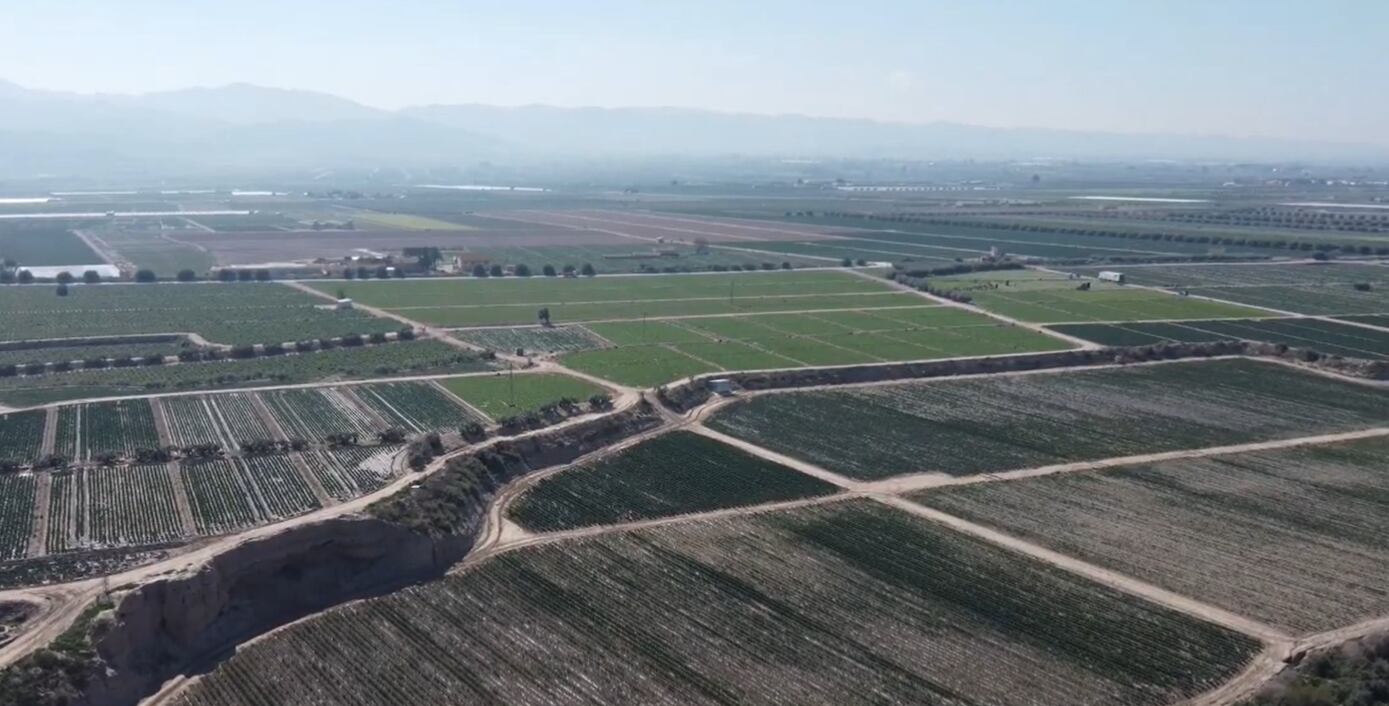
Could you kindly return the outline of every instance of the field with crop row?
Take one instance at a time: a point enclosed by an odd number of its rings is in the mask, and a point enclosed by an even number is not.
[[[0,378],[0,402],[16,407],[78,398],[148,394],[172,391],[208,390],[422,374],[479,372],[492,369],[492,365],[473,354],[432,339],[242,360],[229,360],[162,366],[78,371],[35,377]]]
[[[238,465],[252,481],[256,491],[255,496],[265,517],[271,519],[291,517],[321,507],[292,458],[286,455],[246,457],[238,460]]]
[[[34,508],[36,482],[33,474],[0,473],[0,560],[19,559],[27,554],[32,527]]]
[[[917,496],[919,502],[1002,530],[1234,612],[1298,633],[1315,632],[1362,621],[1389,611],[1389,519],[1389,442],[1382,438],[1341,444],[1183,460],[1083,473],[942,489]]]
[[[1260,648],[1256,642],[876,504],[861,501],[684,524],[508,553],[444,580],[330,611],[250,645],[180,696],[180,706],[237,706],[273,702],[305,705],[504,702],[513,704],[592,703],[857,703],[871,697],[886,703],[1027,705],[1048,704],[1164,705],[1206,691],[1237,673]]]
[[[32,267],[74,265],[103,265],[106,261],[93,251],[84,241],[67,229],[48,226],[18,226],[11,224],[0,224],[0,260],[12,261],[19,265]]]
[[[18,463],[29,463],[40,457],[46,420],[46,412],[42,410],[0,414],[0,460]]]
[[[649,440],[621,452],[545,478],[516,499],[508,508],[509,517],[531,531],[553,531],[586,526],[609,524],[725,508],[833,494],[835,486],[692,432],[678,431]]]
[[[330,388],[269,390],[259,395],[288,437],[314,442],[324,440],[328,435],[340,433],[369,435],[380,428],[371,422],[364,412],[350,401]]]
[[[1328,264],[1151,266],[1120,268],[1128,280],[1137,284],[1184,289],[1189,293],[1237,303],[1311,315],[1329,315],[1389,313],[1389,266],[1349,263]],[[1369,289],[1357,289],[1356,284]]]
[[[635,277],[559,278],[465,279],[347,284],[346,294],[359,300],[433,325],[454,327],[536,323],[538,308],[547,307],[555,324],[612,319],[640,319],[646,317],[725,314],[745,312],[864,308],[919,303],[915,295],[891,290],[884,284],[843,272],[791,272],[694,275],[658,275]]]
[[[163,447],[155,424],[150,403],[147,399],[131,399],[65,406],[59,409],[55,451],[67,459],[89,459],[105,453],[128,453],[140,448],[155,449]]]
[[[400,446],[384,445],[312,450],[302,454],[305,463],[331,496],[340,501],[345,501],[375,491],[390,482],[396,476],[391,467],[391,456],[400,450]]]
[[[701,272],[720,267],[765,267],[780,268],[783,261],[794,268],[821,267],[832,263],[791,254],[756,252],[715,248],[699,253],[693,245],[667,244],[663,246],[648,246],[633,242],[621,245],[548,245],[501,247],[480,247],[467,249],[467,255],[486,258],[495,263],[514,265],[526,264],[535,275],[540,275],[547,263],[562,272],[565,266],[581,267],[585,263],[592,265],[598,274],[620,274],[644,272]],[[665,252],[677,252],[679,256],[651,257],[658,249]]]
[[[184,533],[174,497],[173,483],[167,465],[146,465],[114,468],[88,468],[54,474],[47,526],[49,553],[159,543],[182,538]]]
[[[550,328],[535,326],[465,329],[451,333],[454,337],[472,344],[496,351],[511,353],[523,349],[527,354],[569,352],[603,347],[608,344],[582,326],[566,326]]]
[[[201,534],[216,534],[253,526],[277,519],[294,516],[320,506],[290,456],[270,456],[183,464],[181,468],[197,530]]]
[[[485,421],[430,383],[420,382],[405,382],[354,386],[350,388],[360,400],[393,426],[412,432],[425,432],[458,427],[466,421]]]
[[[121,359],[133,357],[174,356],[190,347],[181,338],[165,342],[127,343],[115,343],[100,345],[62,345],[25,347],[16,349],[0,349],[0,366],[12,364],[21,365],[30,363],[71,362],[95,359]]]
[[[1196,342],[1235,339],[1270,342],[1348,357],[1378,359],[1389,357],[1389,330],[1382,331],[1316,319],[1291,318],[1285,319],[1192,321],[1176,322],[1140,322],[1116,324],[1078,324],[1051,326],[1053,330],[1108,346],[1129,346],[1173,342]]]
[[[562,359],[567,366],[628,385],[651,386],[694,374],[726,370],[771,369],[929,359],[1067,349],[1071,344],[952,306],[923,306],[903,308],[662,320],[589,324],[589,328],[619,347],[568,354]]]
[[[157,399],[157,404],[163,411],[172,444],[182,447],[204,444],[218,444],[227,449],[235,448],[223,433],[214,407],[216,398],[205,396],[174,396]]]
[[[1039,323],[1205,319],[1260,316],[1266,312],[1226,303],[1180,296],[1149,289],[1131,288],[1088,280],[1072,280],[1064,276],[1032,271],[1002,271],[934,278],[929,280],[932,287],[968,294],[976,305],[994,313],[1024,321]],[[1084,284],[1090,285],[1088,290],[1079,289]]]
[[[934,472],[960,476],[1087,460],[1287,438],[1381,426],[1389,422],[1389,394],[1367,386],[1339,381],[1276,364],[1243,360],[1176,363],[1078,371],[890,384],[829,391],[794,392],[761,395],[721,410],[707,422],[714,429],[857,479],[876,479],[916,472]]]
[[[165,283],[161,284],[113,284],[72,286],[67,297],[56,297],[48,287],[0,287],[0,329],[7,340],[65,337],[77,332],[88,336],[180,332],[195,332],[212,341],[227,344],[279,342],[398,330],[399,322],[376,318],[355,310],[339,311],[321,308],[322,300],[276,283],[199,283],[187,284]]]
[[[443,379],[439,381],[444,388],[466,401],[471,406],[495,420],[536,410],[543,406],[567,397],[585,403],[592,395],[605,392],[603,388],[584,380],[566,374],[541,374],[474,376]]]

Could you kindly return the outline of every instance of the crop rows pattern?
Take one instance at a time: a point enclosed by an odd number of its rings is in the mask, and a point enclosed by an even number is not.
[[[27,553],[33,522],[36,482],[33,475],[10,473],[0,475],[0,561],[25,557]]]
[[[391,466],[392,456],[402,448],[397,445],[383,445],[322,449],[304,453],[303,458],[310,470],[318,479],[330,496],[341,501],[350,500],[383,487],[397,475]]]
[[[731,507],[833,494],[834,486],[695,433],[679,431],[652,439],[612,456],[545,478],[519,498],[509,508],[510,517],[532,531],[549,531],[654,518]]]
[[[548,328],[534,326],[519,327],[465,329],[452,333],[456,338],[490,350],[512,353],[519,349],[529,354],[570,352],[605,347],[607,343],[582,326],[567,326]]]
[[[355,386],[352,388],[358,398],[392,425],[414,433],[459,427],[465,421],[483,421],[432,384],[416,382],[403,382]]]
[[[36,460],[41,452],[46,421],[46,412],[42,410],[35,410],[0,415],[0,461],[7,461],[19,463],[27,463]]]
[[[201,444],[218,444],[226,448],[232,448],[222,432],[213,408],[215,398],[200,396],[175,396],[160,399],[159,404],[163,408],[172,444],[183,447]]]
[[[1052,326],[1054,330],[1104,345],[1117,346],[1147,345],[1170,342],[1197,342],[1232,339],[1271,342],[1340,356],[1370,359],[1389,359],[1389,330],[1378,330],[1317,319],[1290,318],[1283,319],[1129,323],[1115,324],[1083,324]]]
[[[47,526],[44,530],[47,534],[47,550],[50,554],[68,551],[78,548],[82,538],[87,536],[88,518],[88,508],[86,476],[78,470],[51,473],[51,481]]]
[[[260,500],[260,509],[267,519],[291,517],[321,507],[292,459],[285,455],[240,458],[237,463],[249,478],[256,491],[254,497]]]
[[[759,396],[721,411],[707,422],[712,428],[858,479],[875,479],[915,472],[937,472],[958,476],[1104,458],[1286,438],[1371,427],[1389,423],[1389,397],[1377,389],[1303,372],[1279,364],[1241,360],[1173,363],[1079,371],[892,384],[831,391],[794,392]]]
[[[139,448],[162,448],[149,399],[129,399],[108,402],[63,406],[59,410],[56,449],[59,454],[71,459],[90,458],[103,453],[127,453]]]
[[[187,490],[195,525],[199,534],[210,535],[253,526],[267,519],[250,478],[234,460],[216,460],[192,464],[184,464],[180,470]]]
[[[289,437],[313,441],[320,441],[330,434],[348,433],[371,434],[376,428],[366,417],[365,413],[341,395],[325,389],[289,389],[265,392],[260,395],[271,411],[279,425]]]
[[[89,468],[54,475],[47,530],[49,538],[48,551],[54,553],[78,549],[100,549],[123,546],[136,546],[170,541],[183,536],[183,524],[176,506],[172,481],[166,465],[145,465],[114,468]]]
[[[1389,611],[1389,597],[1382,588],[1389,582],[1389,470],[1385,466],[1389,442],[1381,438],[1342,444],[1174,461],[1095,472],[948,488],[921,494],[920,502],[1006,531],[1226,609],[1295,632],[1312,632],[1358,622]]]
[[[508,553],[444,580],[330,611],[246,647],[181,697],[181,706],[232,706],[275,703],[326,704],[613,703],[676,704],[700,703],[833,704],[864,702],[866,695],[885,703],[1020,705],[1095,703],[1153,706],[1195,696],[1237,673],[1260,648],[1254,640],[1145,603],[1075,576],[865,500],[684,524]]]

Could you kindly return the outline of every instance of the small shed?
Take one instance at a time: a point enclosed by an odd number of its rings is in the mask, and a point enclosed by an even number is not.
[[[335,308],[338,310],[350,310],[354,308],[353,300],[349,298],[340,298],[336,300]]]
[[[1125,281],[1125,277],[1123,273],[1115,271],[1100,271],[1097,276],[1099,280],[1117,283],[1122,283]]]

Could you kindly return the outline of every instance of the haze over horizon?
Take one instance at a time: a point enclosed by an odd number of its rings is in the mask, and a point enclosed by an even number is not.
[[[442,104],[593,106],[600,107],[668,106],[765,115],[792,114],[918,124],[944,122],[1011,128],[1283,138],[1388,145],[1389,95],[1370,89],[1387,64],[1373,28],[1389,25],[1389,4],[1351,0],[1320,5],[1286,1],[1202,3],[1186,0],[1149,6],[1082,1],[1036,4],[1001,0],[966,4],[878,0],[849,6],[814,6],[775,0],[749,7],[726,0],[683,6],[598,2],[579,7],[537,0],[506,5],[424,2],[400,6],[369,0],[307,1],[284,7],[261,0],[209,7],[136,0],[118,5],[80,0],[60,6],[30,4],[10,9],[0,31],[0,77],[32,89],[97,93],[144,93],[239,83],[324,92],[383,109]],[[81,41],[52,42],[65,33]]]

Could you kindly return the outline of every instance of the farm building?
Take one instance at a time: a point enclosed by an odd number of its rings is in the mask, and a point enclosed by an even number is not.
[[[1122,283],[1125,281],[1125,277],[1123,273],[1115,271],[1100,271],[1097,276],[1101,281],[1105,281],[1117,283]]]

